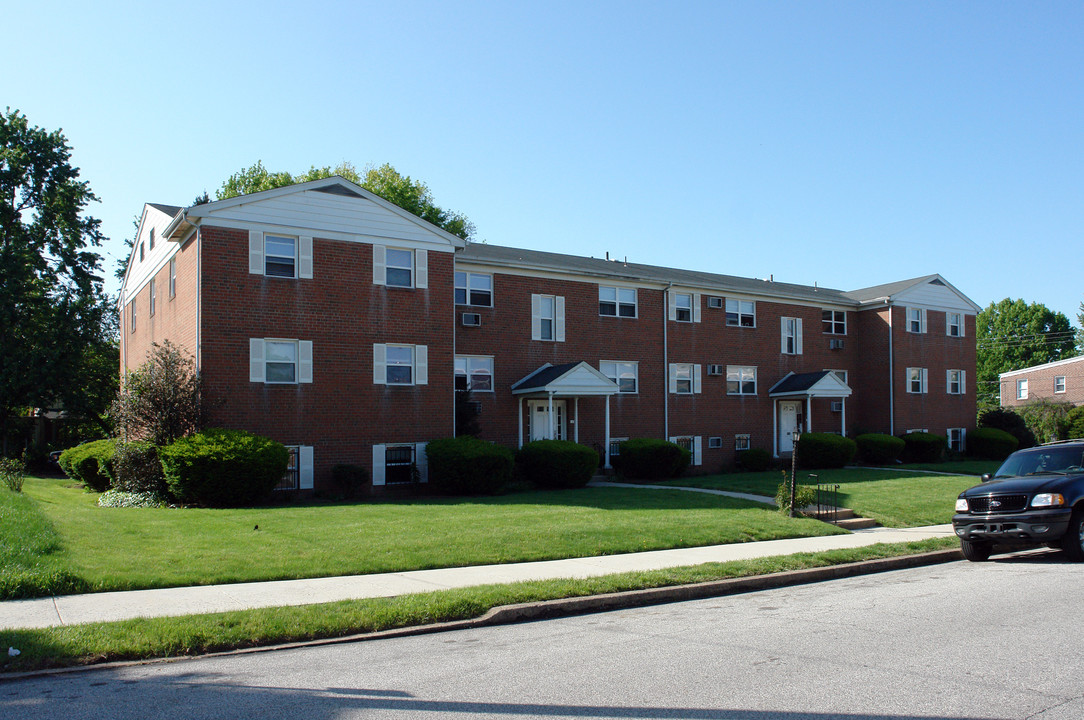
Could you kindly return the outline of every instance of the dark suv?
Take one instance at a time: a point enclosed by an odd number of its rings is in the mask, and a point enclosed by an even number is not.
[[[983,484],[965,490],[957,499],[953,524],[956,535],[960,538],[962,554],[970,561],[986,561],[996,545],[1008,550],[1040,546],[1061,547],[1074,561],[1084,561],[1084,440],[1069,440],[1017,451],[1010,455],[994,475],[983,475]]]

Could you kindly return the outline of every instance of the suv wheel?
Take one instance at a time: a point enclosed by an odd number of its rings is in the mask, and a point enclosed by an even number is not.
[[[987,561],[992,553],[992,544],[983,542],[977,542],[961,539],[961,550],[963,555],[968,561],[975,562],[980,562]]]
[[[1061,542],[1061,548],[1068,555],[1070,559],[1076,562],[1080,562],[1084,561],[1084,507],[1078,507],[1073,511],[1067,531]]]

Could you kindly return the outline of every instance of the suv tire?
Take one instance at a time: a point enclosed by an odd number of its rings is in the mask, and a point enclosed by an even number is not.
[[[963,555],[968,561],[975,562],[982,562],[987,561],[992,553],[992,544],[984,542],[977,542],[961,539],[961,550]]]
[[[1084,508],[1078,506],[1073,512],[1070,521],[1069,526],[1064,536],[1061,541],[1061,548],[1073,562],[1080,562],[1084,561]]]

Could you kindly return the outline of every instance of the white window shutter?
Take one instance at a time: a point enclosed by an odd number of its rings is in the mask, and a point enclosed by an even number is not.
[[[677,318],[677,305],[676,294],[672,291],[668,291],[668,319],[675,322]]]
[[[313,276],[313,237],[301,236],[299,239],[299,254],[298,277],[304,279],[311,279]]]
[[[555,298],[555,341],[560,342],[565,342],[565,299],[562,295]]]
[[[781,317],[780,320],[781,324],[780,345],[780,352],[783,354],[787,354],[788,350],[788,317]]]
[[[693,383],[693,391],[696,395],[701,393],[702,379],[702,364],[695,364],[693,367],[694,372]]]
[[[702,465],[702,436],[694,436],[693,441],[693,456],[692,463],[694,466],[698,466]]]
[[[920,312],[921,312],[921,332],[924,333],[927,331],[927,310],[923,308]]]
[[[694,293],[691,295],[692,301],[692,320],[697,323],[701,322],[701,297],[700,293]]]
[[[952,393],[951,388],[952,370],[946,370],[946,393]]]
[[[965,395],[966,391],[966,384],[965,380],[966,376],[966,371],[961,369],[960,374],[960,393]]]
[[[373,244],[373,283],[377,285],[386,285],[386,246]]]
[[[381,486],[385,485],[385,460],[386,454],[385,445],[381,444],[374,444],[372,447],[372,470],[371,477],[373,486]]]
[[[928,370],[925,368],[921,368],[921,392],[926,394],[927,388]]]
[[[531,336],[532,340],[541,340],[541,296],[537,294],[532,294],[531,299]]]
[[[669,393],[677,393],[677,378],[676,365],[672,363],[669,366]]]
[[[427,250],[423,249],[419,249],[414,251],[415,259],[415,288],[428,288],[427,257]]]
[[[374,349],[373,380],[374,384],[378,384],[382,385],[386,384],[386,344],[374,344]]]
[[[424,483],[428,482],[428,468],[426,450],[427,442],[415,443],[415,464],[419,473],[420,482]]]
[[[313,383],[313,345],[312,341],[299,341],[299,358],[298,379],[299,383]]]
[[[313,455],[313,446],[299,446],[299,489],[313,489],[314,470]]]
[[[803,337],[802,318],[795,318],[795,335],[796,333],[795,348],[796,354],[803,354]]]
[[[257,382],[261,383],[265,382],[265,366],[264,339],[252,338],[250,341],[250,382]]]
[[[262,275],[265,271],[264,264],[264,243],[263,234],[261,231],[249,230],[249,273]]]
[[[414,371],[415,379],[414,383],[417,385],[424,385],[428,384],[428,370],[427,345],[418,345],[414,347],[415,373]]]

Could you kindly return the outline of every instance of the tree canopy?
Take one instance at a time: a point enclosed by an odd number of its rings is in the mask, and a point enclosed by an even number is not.
[[[218,200],[338,175],[357,184],[390,202],[465,240],[469,240],[473,237],[476,227],[466,216],[440,207],[436,204],[431,191],[426,184],[401,174],[389,164],[368,167],[360,174],[351,163],[343,162],[333,168],[329,166],[321,167],[312,166],[308,171],[295,175],[288,172],[271,172],[264,167],[261,160],[257,163],[230,176],[215,193]]]
[[[92,249],[101,245],[100,221],[84,213],[88,204],[97,200],[87,182],[79,180],[79,170],[70,164],[70,147],[60,130],[50,132],[30,124],[26,116],[9,108],[0,115],[0,335],[4,345],[0,357],[0,431],[4,430],[10,417],[29,407],[74,409],[99,419],[104,406],[91,408],[90,396],[100,394],[89,385],[114,382],[117,376],[111,305],[103,294],[99,254]],[[112,362],[107,379],[101,369]],[[113,395],[107,386],[102,397]]]
[[[1051,310],[1044,305],[1006,298],[983,309],[977,316],[977,396],[980,407],[998,405],[999,373],[1072,357],[1075,353],[1075,337],[1068,318],[1064,314]]]

